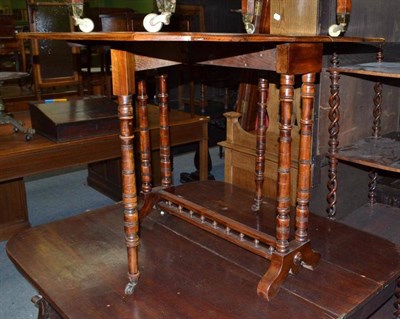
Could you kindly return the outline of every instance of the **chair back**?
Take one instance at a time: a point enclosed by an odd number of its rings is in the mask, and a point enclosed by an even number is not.
[[[36,96],[38,100],[42,99],[42,91],[47,88],[75,86],[79,94],[82,95],[82,84],[79,65],[79,47],[70,46],[66,41],[58,40],[31,40],[32,62]],[[27,0],[27,4],[29,20],[29,27],[31,32],[69,32],[74,31],[74,25],[71,17],[72,13],[71,4],[64,2],[41,2],[33,0]],[[61,58],[63,63],[59,64]]]
[[[102,14],[98,17],[100,17],[101,25],[101,30],[105,32],[122,31],[133,31],[133,17],[131,13],[130,12],[126,12],[124,13],[118,13]]]
[[[26,61],[25,52],[24,41],[16,38],[16,34],[17,30],[15,23],[15,18],[11,15],[0,14],[0,55],[2,58],[0,70],[3,71],[12,71],[13,69],[9,70],[15,66],[15,71],[20,72],[26,72]],[[7,57],[4,60],[3,57]],[[10,56],[13,59],[9,59]]]

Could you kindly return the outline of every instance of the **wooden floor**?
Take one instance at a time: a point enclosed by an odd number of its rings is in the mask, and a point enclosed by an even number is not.
[[[155,211],[143,221],[141,229],[140,264],[141,277],[135,293],[131,296],[126,296],[123,291],[126,283],[126,251],[124,246],[122,205],[112,206],[28,230],[12,238],[7,245],[7,251],[10,257],[31,282],[64,318],[268,318],[365,318],[392,295],[395,287],[395,280],[400,274],[400,251],[393,243],[312,214],[310,229],[313,248],[321,253],[322,258],[317,269],[313,271],[302,269],[299,274],[288,278],[275,298],[268,303],[256,294],[257,283],[268,267],[267,261],[169,215],[163,215]],[[262,217],[257,219],[250,211],[235,209],[237,213],[247,217],[247,223],[260,226],[264,230],[270,229],[274,219],[274,203],[266,201]],[[191,183],[201,199],[203,193],[214,189],[213,195],[219,197],[232,190],[218,186],[219,182]],[[248,197],[249,204],[253,197],[250,193]],[[231,205],[235,208],[235,197]]]

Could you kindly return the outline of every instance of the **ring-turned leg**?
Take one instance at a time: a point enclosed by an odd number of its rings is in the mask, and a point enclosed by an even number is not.
[[[137,283],[140,274],[138,268],[138,254],[139,238],[138,234],[139,228],[137,195],[133,143],[133,117],[132,96],[118,96],[120,128],[121,152],[122,178],[123,192],[122,196],[124,207],[124,220],[125,240],[128,256],[128,276],[129,282],[125,289],[125,294],[132,294]]]
[[[291,269],[293,273],[297,272],[299,265],[312,270],[317,264],[320,258],[320,254],[311,249],[310,240],[308,235],[309,217],[309,207],[311,183],[311,154],[313,115],[313,108],[315,93],[315,73],[309,73],[302,76],[302,86],[301,90],[302,102],[302,107],[300,123],[300,137],[299,164],[297,190],[296,221],[295,241],[298,243],[308,243],[308,245],[302,247],[301,251],[295,256],[300,263]]]
[[[268,89],[268,81],[265,79],[259,79],[258,89],[259,93],[258,109],[257,113],[258,125],[256,130],[257,134],[256,147],[256,154],[255,177],[255,185],[256,187],[254,203],[251,207],[253,211],[259,211],[262,201],[262,194],[264,181],[265,163],[266,139],[266,129],[267,131],[266,122],[267,111]]]
[[[168,107],[168,103],[167,82],[166,84],[167,76],[165,75],[158,76],[159,89],[158,98],[159,102],[160,122],[160,153],[161,183],[162,187],[170,187],[172,184],[172,174],[171,170],[170,149],[170,131],[169,124]]]
[[[280,123],[279,128],[280,132],[279,143],[278,185],[277,204],[276,235],[277,244],[276,247],[277,252],[282,253],[288,252],[289,248],[290,216],[290,175],[291,153],[291,141],[292,117],[294,90],[294,75],[288,75],[282,74],[280,82]]]
[[[272,254],[270,267],[259,283],[257,292],[268,300],[274,297],[289,273],[297,273],[301,266],[312,269],[316,266],[320,258],[320,254],[312,250],[310,241],[308,237],[309,196],[310,192],[311,167],[312,113],[315,89],[314,88],[315,76],[314,72],[302,76],[302,102],[300,146],[298,183],[296,215],[296,229],[295,240],[289,242],[290,224],[290,170],[291,148],[291,118],[294,89],[294,75],[281,75],[281,92],[280,96],[281,102],[280,143],[278,177],[278,213],[276,225],[276,249]]]
[[[147,101],[148,97],[146,91],[146,84],[144,80],[138,81],[138,92],[137,96],[139,116],[140,141],[141,175],[141,192],[146,195],[151,191],[152,187],[152,176],[151,155],[150,140],[149,125],[148,112]]]
[[[135,93],[135,62],[134,55],[126,51],[113,49],[111,51],[111,60],[113,68],[112,75],[113,93],[118,96],[118,115],[120,123],[121,164],[122,174],[122,197],[124,209],[124,223],[125,241],[127,249],[128,265],[128,277],[129,281],[125,288],[125,294],[132,294],[139,278],[138,259],[138,254],[139,238],[138,233],[139,229],[138,214],[138,204],[136,184],[134,153],[133,141],[134,137],[133,130],[134,110],[132,104],[132,94]]]

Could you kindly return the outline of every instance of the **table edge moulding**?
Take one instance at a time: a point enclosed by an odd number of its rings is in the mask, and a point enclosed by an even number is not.
[[[113,91],[118,96],[122,158],[124,219],[125,234],[128,256],[128,275],[129,281],[125,290],[128,295],[132,293],[140,276],[138,259],[139,233],[139,218],[145,218],[155,203],[161,209],[265,258],[270,261],[270,266],[258,284],[257,293],[270,301],[275,296],[289,273],[295,273],[302,267],[313,269],[318,263],[320,255],[312,249],[311,240],[308,235],[308,223],[309,209],[312,120],[316,74],[322,70],[323,44],[368,43],[381,43],[385,40],[381,38],[334,38],[327,36],[277,36],[256,34],[180,33],[145,33],[139,32],[73,33],[28,33],[18,35],[25,39],[58,39],[87,44],[91,42],[108,43],[112,48],[111,52]],[[277,213],[275,233],[270,235],[249,227],[243,223],[235,221],[222,214],[186,200],[179,195],[178,187],[170,187],[168,182],[161,188],[140,192],[146,201],[139,211],[133,163],[133,139],[132,124],[133,116],[132,95],[136,93],[135,84],[135,71],[150,68],[157,68],[186,62],[188,58],[194,60],[190,62],[242,68],[247,68],[277,72],[280,76],[280,138],[278,176]],[[295,76],[302,76],[302,111],[300,123],[301,127],[296,215],[295,221],[296,231],[290,235],[290,180],[292,112]],[[261,124],[257,136],[257,162],[256,175],[263,170],[262,164],[264,157],[262,145],[265,128]],[[261,79],[259,83],[259,112],[265,113],[268,93],[267,81]],[[167,108],[167,99],[165,79],[161,77],[160,84],[161,103],[166,105],[160,109]],[[262,205],[262,196],[257,191],[262,181],[257,181],[254,206]],[[145,92],[141,86],[138,92],[139,103],[146,103]],[[165,128],[164,137],[168,135],[167,121]],[[189,49],[189,58],[185,52],[182,48]],[[162,110],[160,116],[162,121],[165,115]],[[161,49],[165,47],[172,50]],[[213,58],[210,62],[210,54]]]

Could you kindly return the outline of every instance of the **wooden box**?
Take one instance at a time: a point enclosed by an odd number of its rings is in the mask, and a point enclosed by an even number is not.
[[[67,101],[47,103],[29,103],[32,126],[38,133],[43,135],[56,142],[63,142],[96,136],[112,134],[119,132],[118,105],[110,99],[102,97],[91,98]]]

